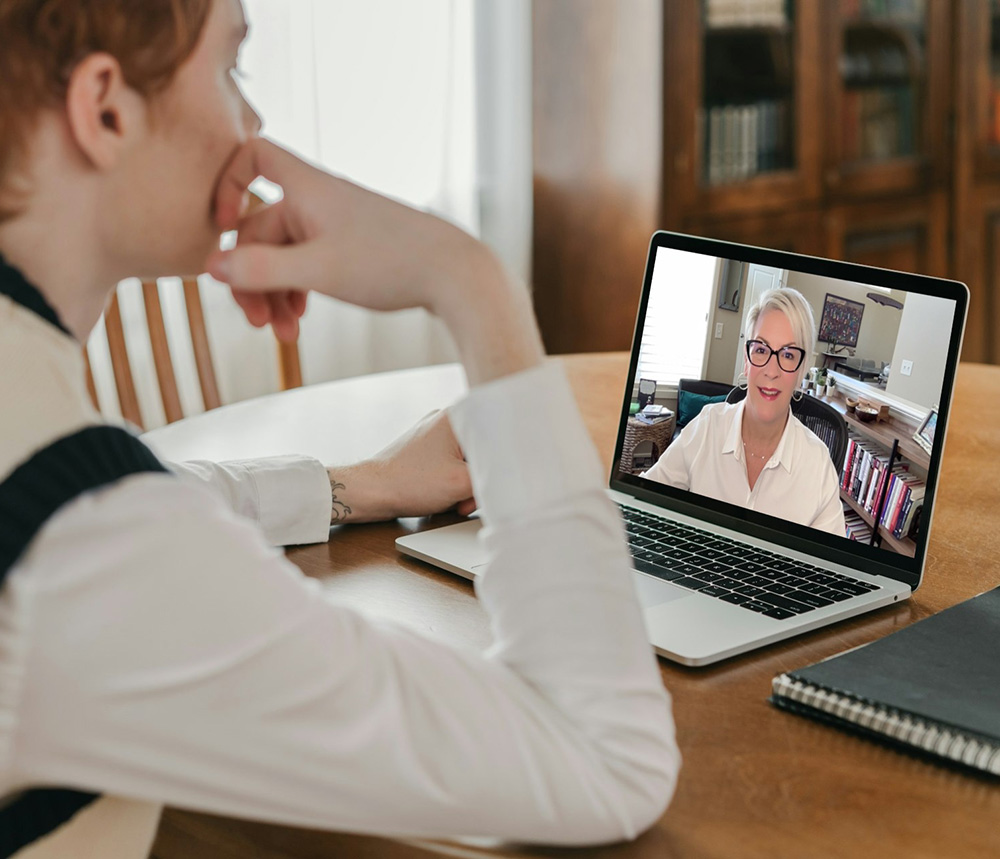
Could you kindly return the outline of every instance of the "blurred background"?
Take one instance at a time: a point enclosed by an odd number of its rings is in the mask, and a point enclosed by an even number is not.
[[[241,56],[244,90],[265,119],[264,132],[329,170],[452,220],[491,245],[532,294],[547,348],[555,353],[624,350],[630,346],[649,235],[667,229],[961,279],[972,291],[963,359],[1000,364],[1000,0],[366,0],[244,0],[252,31]],[[437,323],[418,311],[378,316],[313,295],[298,346],[304,383],[454,360],[451,344]],[[221,400],[227,403],[278,389],[273,337],[248,327],[225,290],[204,276],[199,283]],[[118,289],[134,377],[146,428],[163,423],[138,283]],[[202,409],[185,330],[180,285],[161,280],[160,293],[186,413]],[[115,385],[100,328],[88,349],[103,410],[115,412]]]

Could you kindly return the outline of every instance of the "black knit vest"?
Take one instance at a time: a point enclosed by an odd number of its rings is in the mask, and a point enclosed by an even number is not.
[[[166,472],[165,468],[144,444],[125,430],[108,426],[91,426],[62,438],[35,453],[12,472],[0,485],[0,589],[11,570],[52,515],[79,496],[112,484],[129,475],[146,472]],[[30,789],[0,808],[0,858],[9,857],[29,844],[53,832],[98,798],[97,794],[54,788]],[[58,317],[38,291],[0,257],[0,292],[66,332]]]

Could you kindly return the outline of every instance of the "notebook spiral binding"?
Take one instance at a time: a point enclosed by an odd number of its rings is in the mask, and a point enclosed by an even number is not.
[[[802,682],[783,674],[773,678],[772,689],[774,696],[785,698],[884,736],[965,765],[1000,776],[1000,746],[934,724],[891,709],[868,703],[861,700]]]

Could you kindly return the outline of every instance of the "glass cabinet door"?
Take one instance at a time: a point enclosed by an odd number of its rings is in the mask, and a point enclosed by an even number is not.
[[[815,0],[671,0],[663,4],[665,41],[664,126],[666,203],[668,212],[729,215],[762,210],[780,211],[789,205],[817,199],[820,185],[818,78],[819,7]]]
[[[700,183],[708,187],[744,182],[754,177],[794,169],[796,164],[794,124],[796,109],[795,104],[794,9],[781,0],[743,4],[722,0],[705,0],[702,7],[703,21],[702,97],[698,110],[699,135],[703,141]]]
[[[830,5],[834,52],[827,79],[832,88],[829,100],[834,110],[827,140],[826,186],[833,192],[866,194],[920,187],[944,175],[947,114],[946,68],[948,19],[948,4],[926,0],[835,0]]]

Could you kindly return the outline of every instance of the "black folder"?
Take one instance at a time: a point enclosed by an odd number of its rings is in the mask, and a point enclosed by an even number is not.
[[[778,675],[772,682],[771,702],[779,707],[912,748],[996,776],[1000,776],[1000,588],[994,589],[877,640],[794,672]]]

